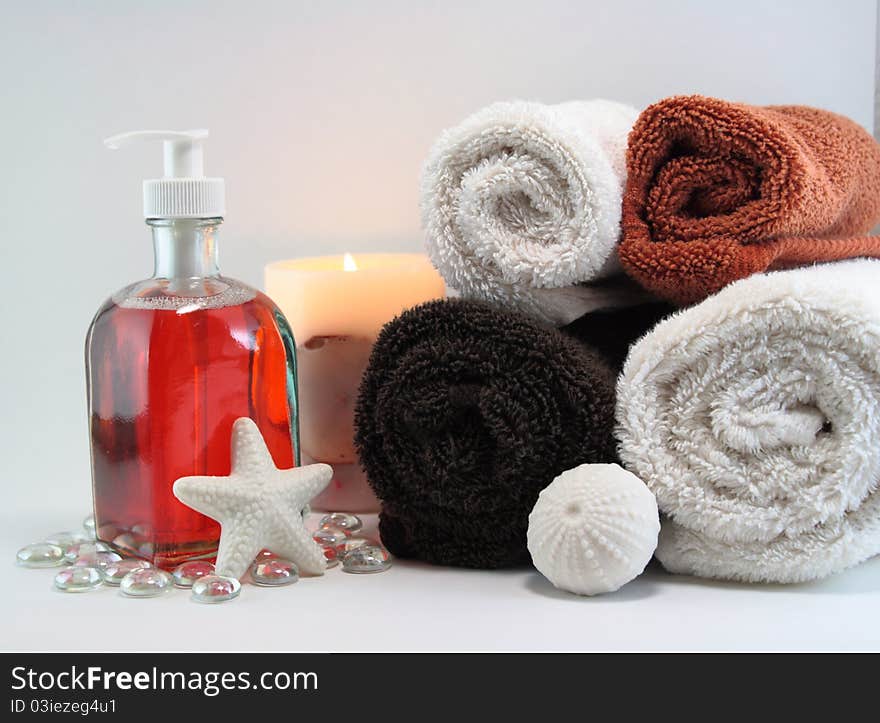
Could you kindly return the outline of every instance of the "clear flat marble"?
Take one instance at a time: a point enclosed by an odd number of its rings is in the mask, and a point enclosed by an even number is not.
[[[57,573],[54,579],[54,584],[55,588],[64,592],[86,592],[100,587],[102,583],[102,579],[100,571],[95,567],[90,567],[83,566],[79,567],[69,567]]]
[[[183,563],[175,568],[172,575],[175,586],[181,588],[191,588],[196,580],[210,575],[214,575],[215,571],[215,567],[213,563],[206,561],[197,560]]]
[[[333,527],[346,530],[352,533],[362,529],[363,525],[362,520],[357,516],[353,514],[344,512],[332,512],[322,517],[319,523],[319,527]]]
[[[329,547],[338,548],[350,536],[349,532],[340,528],[321,528],[313,533],[313,537],[314,541],[324,548]]]
[[[121,592],[126,596],[144,598],[157,596],[165,593],[173,587],[173,582],[170,574],[162,570],[152,567],[132,570],[122,578],[120,585]]]
[[[241,588],[239,581],[232,577],[212,575],[198,579],[193,585],[191,598],[195,601],[205,603],[219,603],[233,599],[239,596]]]
[[[250,570],[251,579],[254,585],[270,587],[293,584],[298,581],[299,577],[298,569],[292,561],[282,558],[269,558],[255,561]]]
[[[93,566],[101,569],[112,563],[117,562],[123,559],[121,554],[111,551],[105,552],[96,552],[92,554],[77,558],[71,565],[88,567]]]
[[[66,531],[56,533],[45,538],[44,542],[66,548],[74,544],[87,542],[91,541],[85,531]]]
[[[100,570],[104,583],[113,586],[119,586],[126,575],[134,570],[151,568],[152,564],[144,560],[134,559],[124,559],[109,564]]]
[[[97,528],[97,533],[96,538],[107,541],[115,541],[115,538],[126,532],[126,529],[118,526],[114,523],[106,523]]]
[[[149,524],[143,523],[145,524],[137,524],[131,527],[131,533],[137,538],[152,538],[152,528]]]
[[[112,552],[111,547],[100,541],[91,541],[93,542],[78,543],[67,547],[64,553],[64,557],[67,562],[72,564],[77,560],[81,558],[93,558],[98,552]]]
[[[94,561],[96,553],[98,552],[97,546],[91,542],[85,543],[78,543],[68,546],[64,553],[64,558],[67,563],[71,564],[80,559]]]
[[[124,532],[112,538],[112,545],[117,548],[133,553],[137,552],[140,543],[136,537],[130,532]]]
[[[344,556],[342,560],[342,568],[344,572],[359,574],[365,574],[383,572],[391,567],[391,557],[384,548],[374,545],[366,545],[353,550]]]
[[[95,519],[93,515],[89,515],[84,519],[82,523],[83,529],[87,536],[92,540],[96,538],[96,526]]]
[[[337,551],[340,558],[344,558],[345,555],[354,550],[367,545],[378,546],[376,542],[367,538],[359,537],[351,537],[347,539],[337,547]]]
[[[325,569],[331,569],[335,567],[339,564],[339,557],[337,552],[335,548],[331,547],[324,547],[323,550],[326,562]]]
[[[46,543],[37,543],[23,547],[17,552],[16,559],[18,565],[23,567],[34,568],[40,568],[57,567],[65,562],[63,548],[57,545]]]

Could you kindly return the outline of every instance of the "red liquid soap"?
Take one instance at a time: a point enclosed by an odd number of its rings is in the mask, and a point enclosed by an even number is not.
[[[291,410],[286,390],[291,370],[282,334],[276,325],[279,313],[267,296],[253,291],[253,298],[238,305],[202,308],[206,300],[194,299],[176,309],[149,308],[150,300],[105,303],[94,320],[87,343],[95,516],[98,538],[169,569],[184,560],[214,554],[219,537],[219,524],[179,502],[172,493],[173,482],[181,476],[230,474],[230,435],[236,417],[249,417],[256,421],[278,468],[293,467],[295,456]]]
[[[141,557],[169,570],[184,561],[215,555],[220,535],[219,524],[176,500],[172,484],[183,476],[227,476],[231,468],[231,428],[238,417],[254,419],[278,468],[289,468],[299,463],[295,344],[286,319],[267,296],[239,282],[220,275],[215,234],[225,210],[224,180],[204,177],[202,144],[208,131],[138,131],[115,136],[104,143],[116,149],[135,141],[163,141],[164,176],[143,182],[144,216],[152,230],[155,258],[154,276],[115,293],[97,312],[86,339],[86,365],[96,537],[124,553]]]

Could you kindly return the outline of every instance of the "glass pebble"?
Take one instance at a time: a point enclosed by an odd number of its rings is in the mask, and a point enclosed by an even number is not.
[[[131,532],[135,537],[140,538],[152,538],[152,527],[147,523],[140,523],[133,526],[132,525]]]
[[[267,549],[262,549],[258,554],[255,559],[255,561],[277,557],[275,553]]]
[[[391,561],[390,556],[384,548],[376,545],[366,545],[355,549],[346,554],[342,561],[342,568],[344,572],[363,574],[383,572],[391,567]]]
[[[339,557],[343,557],[350,552],[366,545],[376,546],[376,542],[366,538],[360,537],[350,537],[340,544],[337,549]]]
[[[360,530],[363,526],[362,520],[354,514],[342,512],[333,512],[322,517],[319,523],[319,527],[333,527],[353,532]]]
[[[90,542],[85,543],[78,543],[68,546],[63,554],[65,559],[70,565],[81,559],[94,561],[96,553],[98,552],[96,545]]]
[[[83,566],[87,567],[92,566],[102,569],[112,563],[117,562],[123,559],[120,554],[112,551],[96,552],[80,557],[73,561],[73,566]]]
[[[269,587],[292,584],[298,581],[299,577],[298,567],[292,561],[282,558],[269,558],[255,561],[251,567],[250,572],[252,581],[255,585]]]
[[[107,523],[98,528],[96,538],[107,541],[115,541],[115,538],[127,531],[123,528],[121,528],[114,523]]]
[[[323,547],[331,547],[338,548],[351,535],[348,531],[341,528],[328,528],[320,528],[313,534],[313,538],[317,543]]]
[[[38,543],[25,546],[18,551],[16,556],[17,564],[23,567],[34,568],[40,568],[55,567],[64,563],[64,551],[60,546],[47,543]]]
[[[123,559],[109,564],[100,570],[104,583],[110,585],[119,586],[124,577],[131,571],[141,569],[146,569],[152,567],[151,563],[144,560],[134,559]]]
[[[88,537],[92,540],[96,539],[96,526],[95,519],[93,515],[89,515],[83,520],[82,525],[85,532]]]
[[[210,575],[197,579],[192,586],[192,599],[197,602],[208,603],[218,603],[233,599],[239,596],[241,588],[240,582],[236,578],[216,575]]]
[[[70,546],[65,550],[64,557],[67,562],[72,563],[81,558],[89,558],[94,559],[96,553],[102,552],[112,552],[111,548],[105,543],[97,541],[92,542],[78,543]]]
[[[66,592],[83,592],[93,590],[101,586],[102,582],[101,574],[99,569],[95,567],[82,566],[78,567],[75,566],[66,568],[57,573],[54,579],[54,584],[57,589]]]
[[[81,532],[64,531],[49,536],[43,541],[49,544],[56,545],[65,548],[78,543],[91,542],[85,531]]]
[[[172,575],[175,586],[181,588],[191,588],[196,580],[209,575],[214,575],[215,569],[214,564],[207,561],[197,560],[183,563],[175,568]]]
[[[133,552],[137,551],[139,544],[138,540],[129,532],[124,532],[113,538],[112,545],[117,548]]]
[[[335,548],[329,547],[323,548],[326,562],[325,569],[331,569],[335,567],[339,564],[338,554]]]
[[[120,585],[121,592],[125,595],[131,597],[153,597],[163,594],[172,588],[173,582],[170,574],[162,570],[152,567],[148,568],[135,569],[126,574],[122,579]]]

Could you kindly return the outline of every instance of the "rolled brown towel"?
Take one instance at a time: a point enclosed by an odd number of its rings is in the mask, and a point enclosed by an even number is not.
[[[613,425],[615,372],[594,350],[556,330],[543,328],[521,313],[496,310],[480,302],[453,299],[428,303],[407,311],[382,329],[362,383],[356,411],[356,447],[370,483],[381,501],[380,535],[392,554],[441,564],[492,569],[529,562],[526,541],[528,517],[540,491],[564,470],[586,462],[610,462],[616,459]]]
[[[624,269],[645,288],[681,305],[700,301],[735,280],[771,269],[863,256],[880,256],[880,238],[865,236],[880,220],[880,146],[864,128],[847,118],[828,111],[802,106],[754,106],[698,96],[669,97],[643,111],[630,133],[627,157],[627,180],[622,212],[623,237],[618,253]]]

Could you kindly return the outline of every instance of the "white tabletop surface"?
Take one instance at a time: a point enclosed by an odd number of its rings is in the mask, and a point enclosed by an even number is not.
[[[114,587],[75,595],[52,590],[53,571],[17,568],[14,563],[16,548],[50,533],[69,528],[82,517],[41,512],[6,520],[0,530],[0,554],[5,562],[7,584],[0,600],[0,646],[3,650],[116,651],[449,651],[734,650],[880,650],[880,558],[820,583],[793,586],[751,586],[672,576],[654,567],[615,594],[586,599],[558,591],[534,570],[480,571],[433,567],[398,560],[388,572],[374,575],[347,575],[337,567],[320,578],[308,578],[286,588],[266,589],[246,585],[237,601],[211,606],[190,602],[187,591],[175,590],[160,599],[135,600],[124,598]],[[375,527],[375,517],[368,519],[368,529]]]

